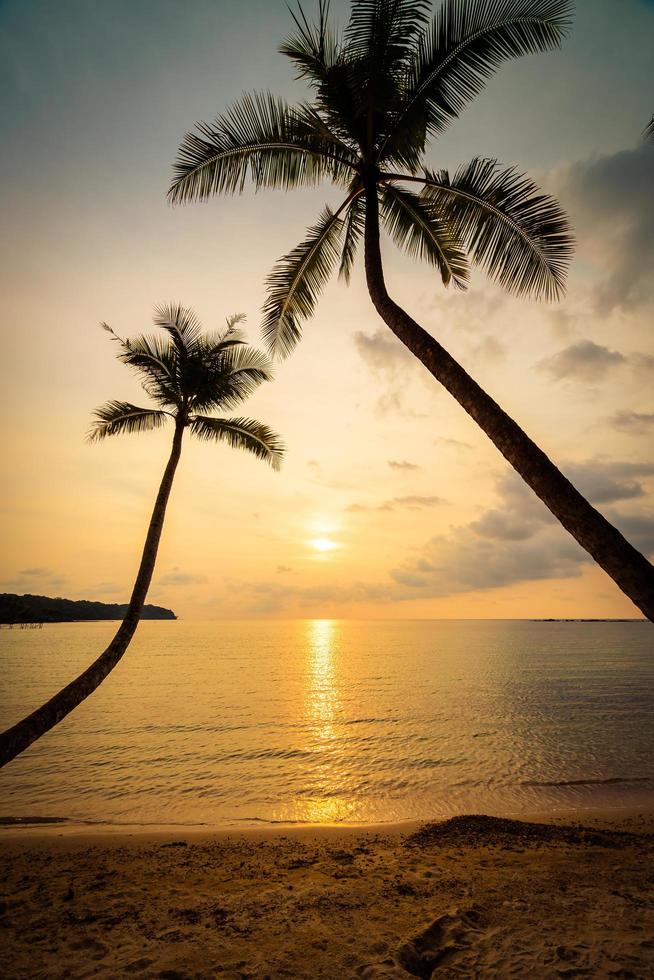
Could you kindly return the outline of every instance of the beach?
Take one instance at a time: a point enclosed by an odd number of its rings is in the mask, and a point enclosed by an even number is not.
[[[258,829],[161,828],[144,831],[32,825],[3,828],[1,842],[0,973],[7,978],[60,977],[226,978],[293,978],[528,977],[646,977],[654,975],[654,813],[642,809],[530,815],[529,821],[477,816],[458,817],[444,822],[365,826],[287,826]]]

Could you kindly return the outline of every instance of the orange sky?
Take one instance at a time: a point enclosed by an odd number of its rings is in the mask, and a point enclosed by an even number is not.
[[[160,432],[89,446],[84,440],[92,408],[109,398],[143,401],[144,396],[97,325],[103,319],[124,335],[149,330],[153,305],[175,299],[192,306],[210,329],[235,310],[247,313],[250,338],[257,343],[264,278],[275,260],[299,241],[333,190],[259,194],[173,209],[164,200],[177,142],[197,118],[210,118],[244,89],[270,87],[291,98],[305,94],[274,46],[289,25],[284,3],[145,3],[72,1],[65,6],[11,0],[0,5],[3,234],[1,270],[4,476],[2,488],[0,590],[126,601],[171,434]],[[283,434],[289,450],[281,474],[225,448],[187,442],[173,494],[150,599],[188,618],[281,617],[483,617],[632,616],[636,611],[521,486],[474,424],[393,339],[371,308],[358,264],[351,287],[330,283],[298,349],[246,408]],[[651,52],[654,6],[639,0],[615,3],[580,1],[574,35],[561,53],[529,59],[506,68],[429,157],[433,164],[457,165],[479,152],[528,169],[570,212],[579,241],[567,300],[554,308],[509,298],[477,276],[466,295],[445,292],[431,270],[401,257],[385,242],[390,292],[461,361],[612,520],[643,550],[652,551],[654,304],[654,148],[640,145],[639,134],[654,108]],[[321,552],[314,539],[326,539],[336,546]]]

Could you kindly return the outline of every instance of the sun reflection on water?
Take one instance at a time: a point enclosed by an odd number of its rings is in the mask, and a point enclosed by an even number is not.
[[[315,793],[308,798],[304,818],[311,822],[332,822],[347,819],[352,807],[352,801],[342,794],[345,774],[344,761],[338,750],[337,721],[340,711],[337,658],[338,654],[339,624],[337,620],[310,620],[306,624],[307,667],[305,697],[305,717],[308,723],[312,750],[319,758],[314,787]]]
[[[314,732],[320,742],[331,741],[334,737],[334,722],[337,698],[337,693],[334,682],[334,646],[336,621],[332,620],[312,620],[307,623],[308,679],[306,698],[306,713],[314,728]]]

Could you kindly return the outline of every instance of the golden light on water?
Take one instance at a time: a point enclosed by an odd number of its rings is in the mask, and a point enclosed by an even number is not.
[[[334,738],[333,722],[337,695],[334,684],[333,644],[336,620],[309,620],[307,624],[307,646],[309,673],[309,681],[306,698],[307,715],[315,725],[315,731],[321,743]]]
[[[319,791],[329,786],[341,786],[345,783],[334,762],[334,743],[338,736],[335,723],[340,710],[339,692],[337,682],[337,645],[340,621],[323,619],[306,621],[307,671],[307,681],[305,697],[305,715],[311,726],[312,750],[322,756],[316,779],[316,795],[308,801],[307,818],[310,822],[327,823],[348,819],[351,803],[343,796],[330,794],[321,796]]]

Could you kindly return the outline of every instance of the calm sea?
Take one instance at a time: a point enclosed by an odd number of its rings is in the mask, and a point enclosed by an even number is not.
[[[284,622],[143,622],[122,663],[97,691],[64,722],[0,772],[0,817],[34,816],[117,823],[239,824],[258,821],[369,822],[438,817],[463,812],[525,812],[536,809],[650,804],[654,799],[654,627],[645,623],[534,623],[523,621],[458,621],[368,622],[317,620]],[[116,624],[57,624],[38,631],[0,630],[0,727],[15,722],[65,684],[102,650]]]

